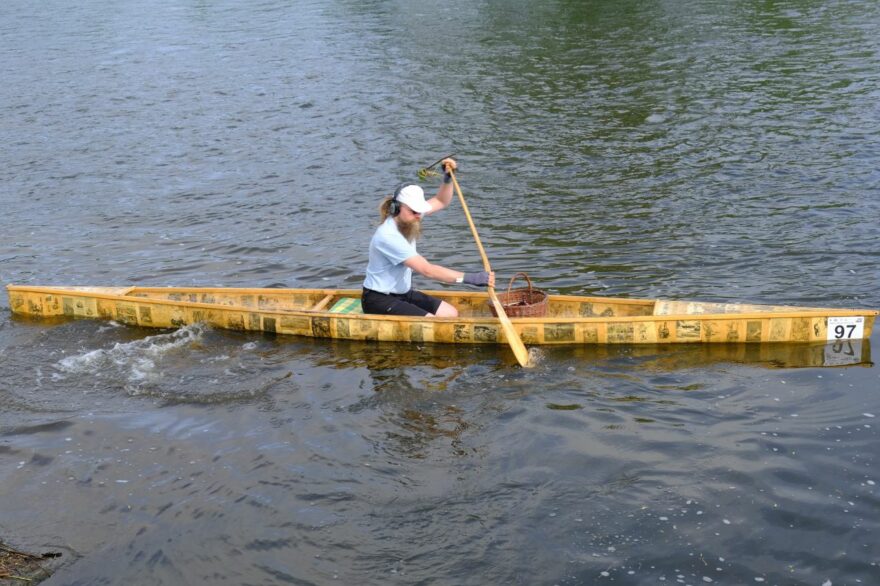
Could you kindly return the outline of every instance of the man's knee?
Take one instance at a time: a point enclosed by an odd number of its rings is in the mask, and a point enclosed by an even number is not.
[[[453,306],[445,301],[441,301],[441,303],[436,312],[434,316],[441,317],[456,317],[459,315],[457,309]]]

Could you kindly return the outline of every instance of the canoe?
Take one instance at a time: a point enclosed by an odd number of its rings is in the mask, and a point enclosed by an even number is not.
[[[487,292],[427,291],[459,308],[460,317],[450,318],[368,315],[360,312],[360,290],[142,287],[95,287],[7,285],[11,311],[16,315],[46,317],[101,318],[143,327],[174,328],[201,322],[217,328],[325,338],[423,343],[506,344],[504,332],[489,309]],[[510,318],[515,330],[527,345],[580,344],[750,343],[847,341],[869,338],[878,310],[838,309],[666,300],[648,300],[562,295],[549,295],[547,317]]]

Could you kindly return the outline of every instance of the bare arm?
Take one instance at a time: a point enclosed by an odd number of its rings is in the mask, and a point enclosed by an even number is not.
[[[430,214],[439,211],[449,206],[453,197],[453,187],[451,183],[442,182],[435,196],[428,201],[432,208]],[[457,164],[454,159],[448,158],[441,161],[441,167],[445,170],[448,166],[453,170],[457,169]]]
[[[416,255],[404,261],[405,266],[411,269],[415,272],[430,279],[446,283],[455,283],[457,279],[463,278],[464,273],[443,267],[439,265],[429,263],[422,255]]]
[[[431,213],[439,211],[448,207],[452,200],[453,192],[453,188],[452,184],[444,184],[442,183],[436,195],[428,201],[432,208]]]
[[[425,258],[420,255],[416,255],[404,261],[404,265],[421,275],[434,280],[447,283],[455,283],[464,278],[465,273],[457,271],[438,265],[429,263]],[[494,287],[495,281],[495,276],[494,271],[488,273],[489,286]],[[477,273],[471,273],[473,277]]]

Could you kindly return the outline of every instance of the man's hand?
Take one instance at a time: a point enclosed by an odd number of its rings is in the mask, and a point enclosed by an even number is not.
[[[445,185],[449,185],[452,181],[452,177],[451,172],[457,169],[457,164],[455,160],[451,158],[446,158],[441,161],[441,166],[444,170],[443,183]]]
[[[482,272],[470,273],[464,273],[462,282],[469,285],[476,286],[490,286],[494,287],[495,279],[494,271],[489,272],[481,271]]]

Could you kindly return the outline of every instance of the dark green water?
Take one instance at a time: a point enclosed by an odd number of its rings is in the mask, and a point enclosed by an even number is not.
[[[526,2],[93,2],[77,4],[15,0],[0,5],[0,283],[359,287],[379,199],[425,164],[453,151],[461,163],[459,178],[499,282],[524,269],[540,287],[556,292],[880,308],[880,123],[880,6],[868,1]],[[868,343],[853,349],[863,366],[822,368],[825,349],[585,348],[544,349],[536,369],[520,371],[503,348],[414,347],[276,338],[190,328],[177,333],[134,329],[101,322],[32,322],[11,319],[5,294],[0,304],[0,538],[24,549],[63,551],[51,584],[489,584],[874,584],[880,582],[878,474],[880,383]],[[469,271],[481,264],[461,210],[457,205],[428,221],[420,249],[432,261]]]

